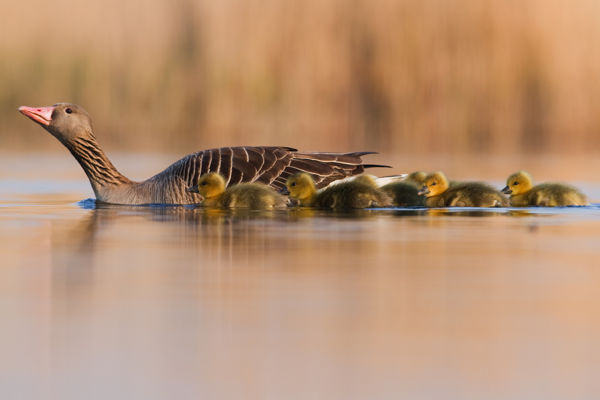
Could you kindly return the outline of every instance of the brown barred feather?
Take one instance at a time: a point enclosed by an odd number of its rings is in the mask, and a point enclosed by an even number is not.
[[[318,187],[323,187],[336,180],[364,172],[364,166],[360,157],[373,152],[333,153],[299,153],[294,149],[286,147],[232,147],[230,148],[210,149],[191,154],[178,161],[161,173],[150,179],[156,181],[161,181],[178,176],[184,181],[186,185],[193,186],[200,175],[209,172],[217,172],[222,174],[229,185],[242,182],[259,182],[268,184],[277,189],[283,189],[287,178],[296,172],[306,172],[312,174]],[[183,174],[180,168],[191,172]]]

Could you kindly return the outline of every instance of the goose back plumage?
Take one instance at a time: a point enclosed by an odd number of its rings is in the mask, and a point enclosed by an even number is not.
[[[287,178],[298,172],[306,172],[312,175],[318,188],[323,187],[336,180],[362,173],[366,167],[387,167],[382,165],[362,164],[362,156],[374,153],[370,152],[336,153],[302,153],[291,147],[261,146],[241,146],[210,149],[197,152],[189,155],[176,162],[160,173],[149,179],[157,183],[172,179],[181,179],[189,186],[193,185],[201,175],[210,172],[220,173],[225,179],[227,186],[244,182],[259,182],[269,185],[278,190],[284,189]]]

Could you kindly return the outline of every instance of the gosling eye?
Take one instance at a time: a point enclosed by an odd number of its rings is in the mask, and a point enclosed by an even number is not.
[[[71,114],[72,113],[72,109],[70,108],[66,108],[65,111],[67,114]]]
[[[202,181],[201,186],[206,186],[207,184],[207,182],[203,182]]]
[[[519,185],[519,182],[513,182],[513,184],[514,186]]]
[[[434,186],[438,184],[436,182],[432,182],[430,185],[430,186]]]
[[[296,182],[293,182],[289,185],[293,187],[296,186]]]

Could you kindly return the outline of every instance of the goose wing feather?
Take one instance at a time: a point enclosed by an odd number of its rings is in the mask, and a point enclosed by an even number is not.
[[[366,167],[379,166],[362,164],[361,157],[372,152],[336,153],[300,153],[296,149],[288,147],[253,147],[245,146],[243,147],[226,147],[205,150],[191,154],[181,159],[147,181],[155,183],[177,180],[183,183],[186,187],[195,184],[201,175],[208,172],[217,172],[223,175],[228,185],[243,182],[259,182],[267,184],[276,189],[284,189],[287,178],[297,172],[305,172],[313,174],[317,187],[323,187],[335,180],[362,173]]]

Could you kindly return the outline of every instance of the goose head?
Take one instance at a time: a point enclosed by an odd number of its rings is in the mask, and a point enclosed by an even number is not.
[[[503,193],[511,195],[517,195],[528,192],[533,186],[533,181],[531,175],[525,171],[519,171],[509,176],[506,185],[502,190]]]
[[[198,180],[198,184],[194,186],[187,189],[188,192],[198,193],[205,199],[209,199],[221,195],[225,190],[225,181],[223,177],[219,174],[214,172],[202,175]]]
[[[286,182],[286,186],[290,197],[297,200],[301,201],[306,200],[313,196],[316,192],[315,184],[312,178],[309,174],[301,172],[302,173],[297,173],[289,177]]]
[[[449,182],[447,178],[443,172],[438,171],[428,175],[423,182],[423,186],[419,192],[418,191],[419,195],[424,195],[428,197],[439,195],[444,192],[449,188]]]
[[[93,136],[91,117],[84,109],[77,105],[66,103],[60,103],[47,107],[35,107],[21,106],[18,110],[23,114],[40,125],[63,143],[68,143],[80,137],[88,137]]]
[[[87,112],[76,104],[64,103],[60,103],[47,107],[31,107],[23,106],[19,107],[19,111],[24,115],[40,125],[63,143],[69,143],[79,137],[88,137],[93,136],[92,123],[92,119]]]

